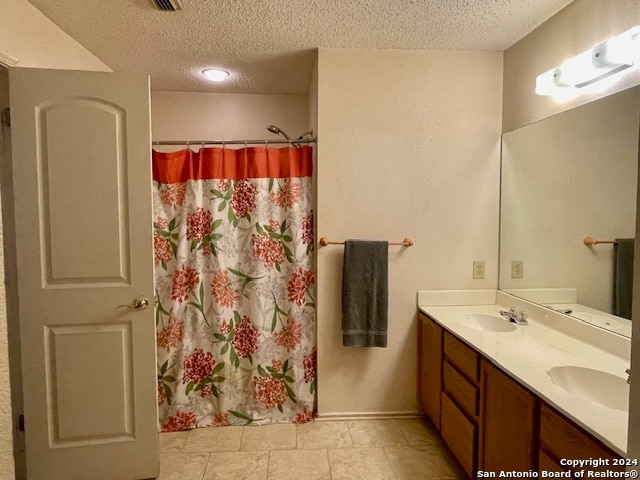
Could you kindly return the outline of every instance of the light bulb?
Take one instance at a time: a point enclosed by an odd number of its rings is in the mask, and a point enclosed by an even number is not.
[[[594,60],[597,64],[599,62],[604,66],[613,66],[632,65],[637,61],[640,50],[640,26],[631,29],[599,45],[595,48],[596,52]]]
[[[202,70],[202,74],[208,79],[215,82],[220,82],[225,80],[231,75],[227,71],[220,69],[214,68],[209,69]]]
[[[536,78],[536,94],[546,96],[562,93],[563,96],[568,93],[574,94],[577,90],[615,75],[619,72],[640,63],[640,25],[635,27],[567,60],[558,67],[543,73]]]
[[[567,60],[559,67],[560,73],[558,78],[559,84],[570,86],[578,86],[602,75],[603,71],[596,66],[593,61],[593,52],[589,50]]]

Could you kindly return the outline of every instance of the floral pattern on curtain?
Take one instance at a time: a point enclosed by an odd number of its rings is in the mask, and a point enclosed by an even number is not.
[[[253,147],[244,149],[204,148],[197,153],[189,149],[171,153],[153,152],[154,200],[154,236],[159,423],[162,431],[177,431],[199,427],[293,422],[302,423],[312,420],[316,385],[315,282],[313,264],[312,147],[284,148]]]

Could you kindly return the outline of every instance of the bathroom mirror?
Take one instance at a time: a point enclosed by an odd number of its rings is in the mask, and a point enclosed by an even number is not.
[[[624,239],[632,239],[635,235],[640,107],[640,87],[634,87],[504,134],[502,140],[499,290],[560,310],[569,310],[572,316],[627,336],[631,334],[630,321],[621,316],[621,293],[625,287],[624,268],[617,268],[618,280],[614,279],[614,243],[602,243],[586,246],[583,238],[591,237],[599,241],[620,241],[615,248],[624,255]],[[629,260],[621,256],[619,265],[628,265]]]

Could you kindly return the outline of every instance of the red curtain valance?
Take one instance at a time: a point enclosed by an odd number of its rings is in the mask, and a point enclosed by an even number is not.
[[[247,178],[272,178],[311,177],[313,168],[312,147],[308,146],[277,148],[251,147],[240,149],[216,148],[202,148],[197,152],[187,149],[175,152],[164,153],[153,150],[152,154],[153,172],[153,180],[166,184],[182,183],[188,180],[221,179],[237,180]]]

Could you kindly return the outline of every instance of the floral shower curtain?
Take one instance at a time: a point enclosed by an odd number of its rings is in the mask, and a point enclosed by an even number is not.
[[[313,218],[311,188],[312,148],[282,148],[253,147],[236,150],[221,148],[203,148],[197,153],[189,149],[171,153],[153,152],[154,206],[154,246],[155,264],[159,423],[163,431],[187,430],[196,427],[290,422],[301,423],[311,421],[316,387],[315,308],[313,257]]]

